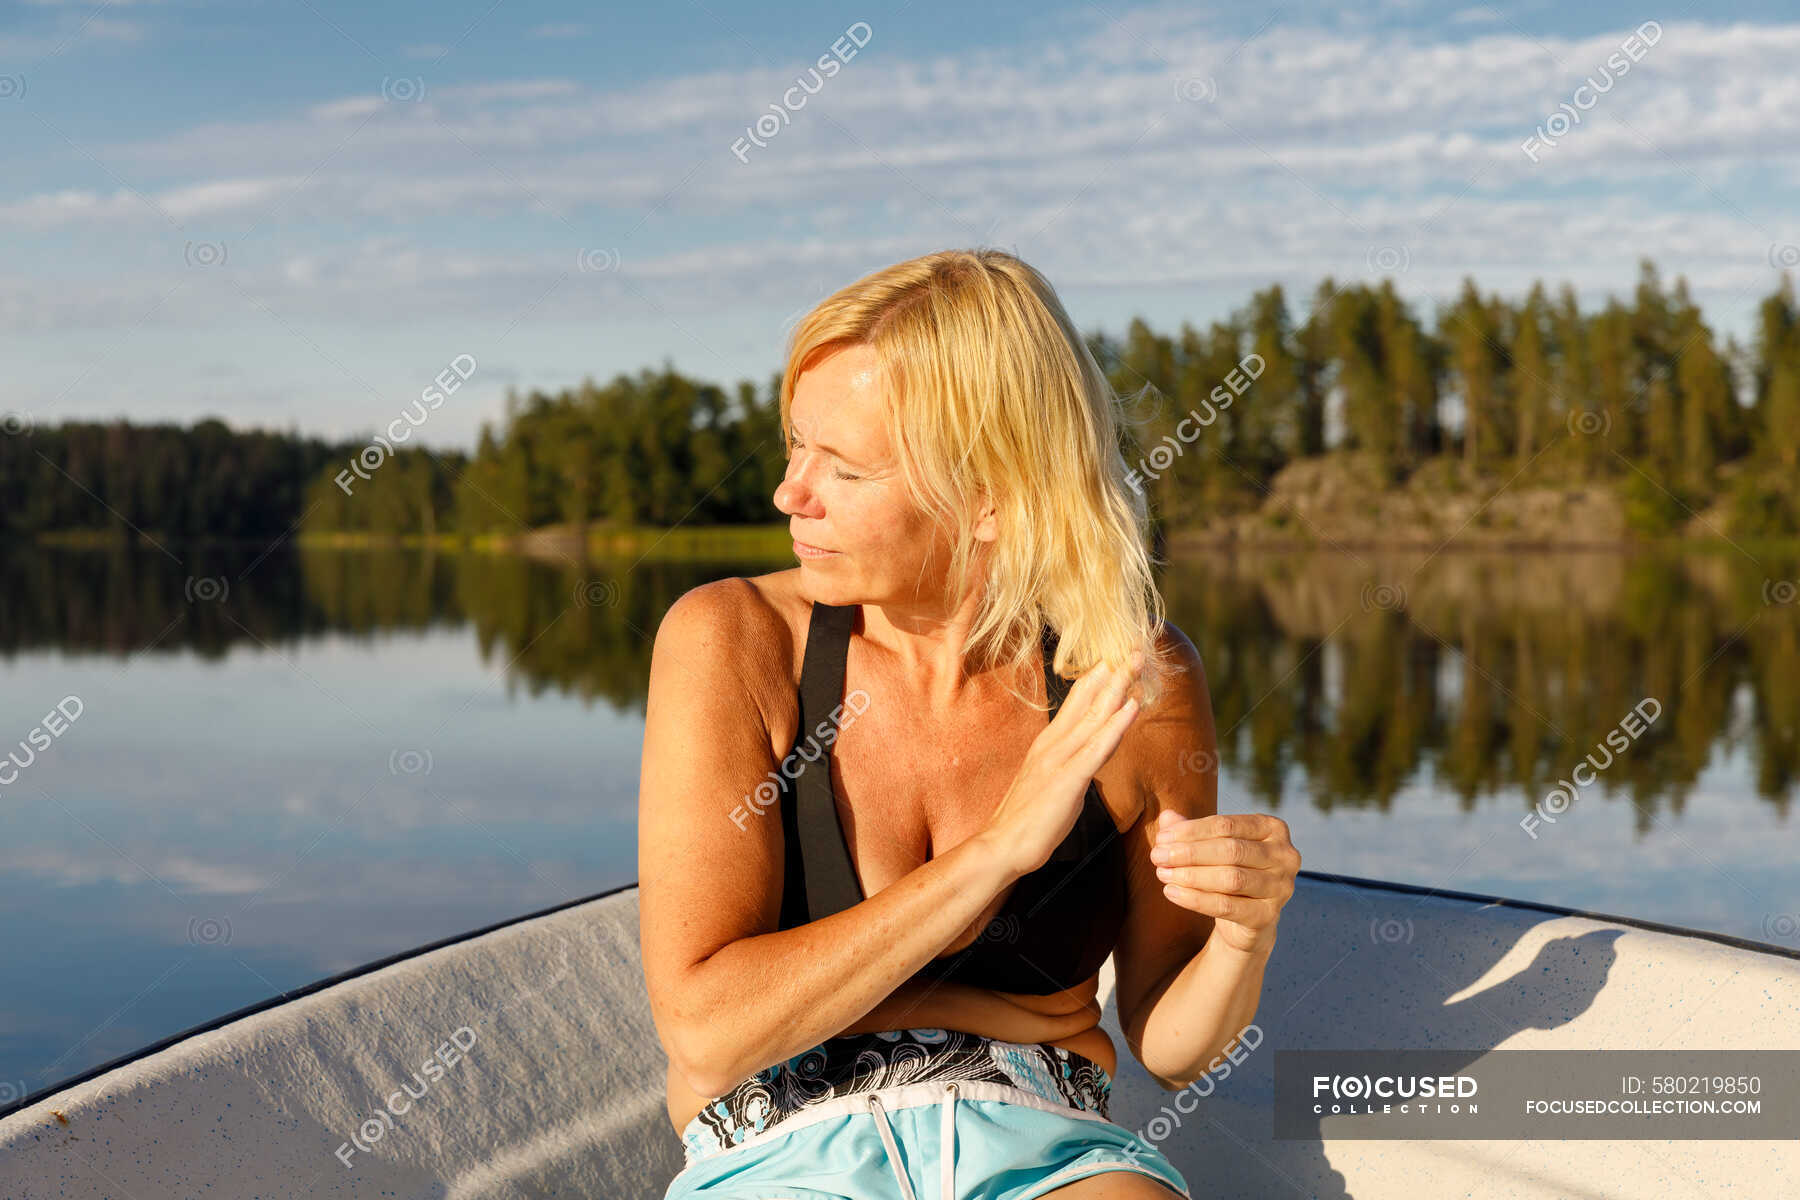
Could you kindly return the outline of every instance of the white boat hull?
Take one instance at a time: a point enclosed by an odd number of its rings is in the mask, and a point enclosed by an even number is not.
[[[367,970],[117,1064],[0,1117],[0,1195],[10,1200],[185,1197],[659,1197],[684,1160],[663,1104],[664,1057],[648,1012],[639,961],[636,887],[628,887]],[[1273,1049],[1800,1049],[1800,955],[1608,919],[1304,873],[1285,914],[1256,1021],[1263,1040],[1227,1080],[1178,1095],[1157,1088],[1125,1050],[1111,995],[1112,963],[1103,968],[1104,1025],[1121,1051],[1111,1115],[1130,1130],[1180,1123],[1160,1144],[1199,1197],[1470,1196],[1543,1200],[1575,1196],[1800,1195],[1800,1141],[1388,1141],[1272,1139]]]

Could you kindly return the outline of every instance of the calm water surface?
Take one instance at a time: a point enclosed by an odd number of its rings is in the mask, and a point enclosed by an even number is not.
[[[145,551],[0,552],[0,765],[0,815],[0,1104],[228,1011],[398,951],[635,880],[635,788],[653,631],[672,600],[702,581],[793,564],[553,563],[387,551]],[[1311,869],[1518,897],[1690,926],[1791,946],[1800,943],[1800,874],[1790,810],[1800,772],[1800,562],[1732,551],[1683,555],[1180,555],[1161,581],[1171,615],[1204,657],[1220,734],[1220,809],[1279,813]],[[1590,784],[1548,798],[1585,758],[1605,767]],[[1633,708],[1659,714],[1645,727],[1620,727]],[[1534,808],[1555,820],[1520,828]]]

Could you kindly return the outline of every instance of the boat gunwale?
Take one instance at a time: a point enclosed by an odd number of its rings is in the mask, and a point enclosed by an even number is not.
[[[289,991],[285,991],[152,1042],[0,1108],[0,1120],[189,1039],[405,961],[530,921],[638,888],[637,879],[587,896],[573,899],[389,955]],[[1302,869],[1298,877],[1347,887],[1453,900],[1590,920],[1712,942],[1741,950],[1800,961],[1800,950],[1731,935],[1541,902]]]
[[[637,888],[636,881],[504,920],[386,956],[286,992],[282,992],[158,1040],[146,1046],[96,1066],[9,1105],[0,1106],[0,1120],[114,1070],[153,1055],[189,1039],[396,964],[516,925]]]

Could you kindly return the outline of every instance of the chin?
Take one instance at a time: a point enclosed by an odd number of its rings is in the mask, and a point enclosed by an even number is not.
[[[842,582],[823,575],[811,564],[800,563],[798,569],[797,579],[800,593],[806,600],[834,605],[853,602],[842,598],[849,590]]]
[[[812,564],[803,564],[798,580],[800,593],[808,602],[840,607],[880,602],[868,594],[865,588],[856,581],[833,578],[829,573],[810,568]]]

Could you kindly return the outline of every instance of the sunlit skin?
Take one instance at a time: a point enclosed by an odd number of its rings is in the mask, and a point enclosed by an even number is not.
[[[944,689],[931,695],[934,701],[951,702],[960,686],[957,649],[942,636],[951,617],[942,600],[952,544],[909,499],[882,422],[883,401],[874,351],[858,345],[821,357],[798,377],[791,406],[790,460],[786,476],[774,493],[774,503],[788,518],[793,540],[837,553],[819,560],[801,555],[798,583],[807,599],[829,604],[862,604],[871,628],[864,635],[941,680]],[[983,553],[998,531],[990,508],[976,531]],[[933,660],[928,666],[918,659],[927,652]]]
[[[793,395],[788,470],[773,496],[797,542],[832,552],[820,558],[796,551],[799,567],[748,580],[787,626],[785,703],[772,704],[771,756],[786,755],[799,727],[794,705],[811,602],[862,606],[846,676],[872,698],[864,715],[843,731],[834,747],[840,814],[859,878],[870,897],[984,828],[1047,717],[1022,708],[997,671],[968,674],[958,646],[973,616],[974,597],[952,612],[945,602],[951,543],[908,496],[885,432],[877,359],[867,347],[849,347],[816,358],[798,377]],[[1171,703],[1160,721],[1138,721],[1094,779],[1117,828],[1134,836],[1134,896],[1158,890],[1148,852],[1155,843],[1174,848],[1167,901],[1154,916],[1138,916],[1145,937],[1184,962],[1197,952],[1208,927],[1194,912],[1238,922],[1229,939],[1246,947],[1273,938],[1275,917],[1292,885],[1283,824],[1229,824],[1225,829],[1168,814],[1160,824],[1142,821],[1148,786],[1140,763],[1152,756],[1171,762],[1194,746],[1168,742],[1171,729],[1190,741],[1201,725],[1210,750],[1211,716]],[[1008,1041],[1053,1043],[1117,1071],[1117,1051],[1099,1023],[1098,976],[1049,996],[1005,993],[953,983],[906,983],[844,1033],[917,1027],[954,1028]],[[1046,1194],[1065,1199],[1088,1196],[1167,1197],[1170,1190],[1141,1175],[1109,1171]],[[667,1106],[679,1130],[706,1102],[670,1071]],[[1005,904],[1003,891],[942,954],[953,954],[974,940]],[[983,503],[974,532],[983,552],[998,534],[993,509]],[[1209,863],[1224,864],[1237,897],[1213,894]],[[1041,672],[1012,680],[1018,691],[1041,698]]]
[[[873,352],[859,346],[820,358],[798,377],[791,410],[794,433],[787,473],[773,495],[796,540],[836,552],[751,581],[787,622],[792,648],[785,709],[793,711],[811,602],[864,605],[849,672],[854,685],[874,697],[868,712],[840,735],[832,754],[842,778],[841,815],[861,882],[870,897],[983,827],[1045,718],[1020,722],[1020,710],[996,672],[968,676],[946,629],[966,627],[969,609],[949,615],[941,602],[951,543],[909,499],[884,432]],[[1005,1040],[1054,1042],[1116,1070],[1117,1052],[1099,1022],[1098,976],[1052,995],[1016,995],[954,983],[905,984],[845,1033],[913,1027],[957,1028]],[[1141,807],[1115,759],[1096,777],[1118,828],[1128,827]],[[705,1100],[670,1073],[670,1114],[678,1128],[698,1112]],[[1004,893],[942,953],[953,954],[975,940],[1004,905]],[[854,805],[858,780],[881,780],[886,806],[865,812]],[[773,731],[772,755],[786,755],[798,728],[798,712],[789,711],[789,725]],[[990,514],[976,534],[991,540],[996,528]],[[984,730],[979,746],[970,745],[969,730]],[[921,747],[945,748],[943,757],[921,753]],[[1033,695],[1031,680],[1019,679],[1014,685]]]

